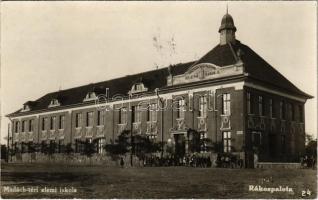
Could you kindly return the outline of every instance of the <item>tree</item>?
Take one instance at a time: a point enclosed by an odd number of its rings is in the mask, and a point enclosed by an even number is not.
[[[133,145],[134,153],[138,158],[144,160],[146,155],[149,154],[159,152],[161,151],[162,143],[160,142],[155,142],[155,141],[150,139],[145,135],[137,135],[135,136],[134,137],[134,141]]]
[[[82,142],[83,146],[83,150],[82,154],[86,155],[87,157],[91,157],[95,152],[96,154],[96,144],[93,142],[89,140],[84,140],[86,141]]]
[[[1,160],[4,159],[6,160],[8,155],[7,145],[6,147],[6,145],[1,145]]]
[[[104,146],[105,150],[110,157],[115,161],[116,161],[122,156],[129,152],[131,147],[130,140],[130,131],[126,130],[122,132],[115,141],[116,142],[111,141],[111,143]]]
[[[69,144],[65,145],[65,147],[63,147],[64,152],[63,150],[63,152],[68,155],[72,154],[74,151],[74,150],[71,143],[67,143]]]

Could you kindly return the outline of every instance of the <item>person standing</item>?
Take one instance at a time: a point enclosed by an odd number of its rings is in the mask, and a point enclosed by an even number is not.
[[[120,159],[120,165],[122,169],[124,166],[124,160],[122,156]]]

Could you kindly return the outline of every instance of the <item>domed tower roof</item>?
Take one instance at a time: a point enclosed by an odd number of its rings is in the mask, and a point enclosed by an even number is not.
[[[227,13],[223,16],[221,23],[221,27],[220,25],[219,32],[220,32],[225,29],[229,29],[234,31],[235,33],[236,29],[236,28],[234,24],[234,21],[231,15]]]

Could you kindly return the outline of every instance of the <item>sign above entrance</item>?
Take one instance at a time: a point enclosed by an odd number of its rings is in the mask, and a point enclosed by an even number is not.
[[[220,77],[224,77],[243,73],[243,65],[241,62],[235,63],[237,64],[222,67],[209,63],[201,63],[193,66],[188,69],[184,74],[175,76],[174,77],[170,76],[167,79],[168,86],[186,83],[199,81],[218,78]]]

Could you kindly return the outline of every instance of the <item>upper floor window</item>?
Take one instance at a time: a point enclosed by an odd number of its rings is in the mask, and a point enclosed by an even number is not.
[[[59,118],[59,129],[64,129],[65,127],[65,116],[64,115],[60,115]]]
[[[30,120],[29,121],[29,132],[33,132],[34,128],[33,125],[34,127],[34,120],[32,119]]]
[[[25,132],[26,130],[26,121],[24,119],[22,122],[22,130],[20,131]]]
[[[49,105],[49,107],[53,107],[61,105],[60,104],[58,100],[59,99],[52,99]]]
[[[14,132],[16,133],[20,132],[19,131],[20,122],[18,121],[16,121],[15,124]]]
[[[301,105],[298,106],[299,114],[299,121],[302,122],[304,121],[303,110],[303,106]]]
[[[273,117],[273,100],[271,99],[269,99],[269,115],[272,119]]]
[[[264,109],[265,109],[263,97],[261,96],[259,96],[258,100],[259,114],[260,116],[264,116],[265,114]]]
[[[291,120],[294,121],[295,119],[295,114],[294,105],[292,104],[290,104],[290,110]]]
[[[133,106],[132,109],[132,121],[133,123],[137,122],[141,122],[141,106],[139,105],[135,106]]]
[[[182,97],[182,99],[177,100],[177,118],[184,119],[185,113],[185,101]]]
[[[86,119],[86,126],[88,127],[92,127],[93,125],[93,112],[87,112],[86,116],[87,114]]]
[[[253,100],[250,92],[247,92],[247,110],[248,114],[253,114]]]
[[[42,119],[41,128],[42,130],[46,130],[47,128],[46,129],[47,123],[47,118],[45,117],[43,118]]]
[[[285,114],[286,116],[285,109],[285,102],[284,101],[280,101],[280,117],[281,119],[285,119],[286,118]]]
[[[125,108],[120,108],[119,111],[119,124],[126,124],[127,122],[127,109]]]
[[[207,115],[207,97],[205,96],[200,96],[199,99],[199,117],[206,117]]]
[[[230,115],[230,112],[231,108],[230,110],[231,103],[230,94],[226,93],[224,95],[223,93],[222,100],[222,114],[225,115]]]
[[[76,115],[75,124],[76,129],[77,128],[82,126],[82,113],[77,113]]]
[[[56,118],[54,115],[52,118],[51,116],[50,123],[50,130],[54,130],[56,126]]]
[[[103,125],[104,125],[104,118],[105,112],[100,110],[98,110],[97,113],[97,124],[98,126]]]
[[[157,104],[153,103],[154,104],[150,104],[147,110],[147,121],[153,122],[157,121]]]

